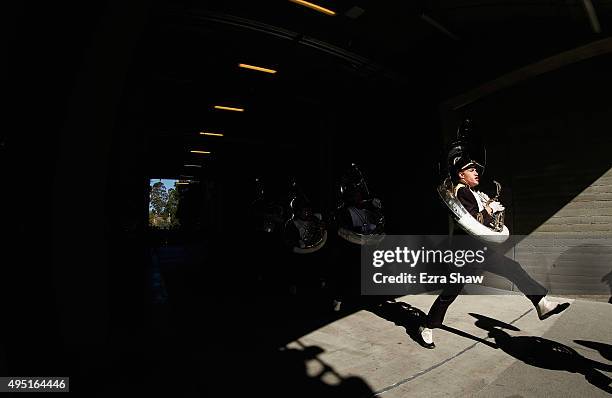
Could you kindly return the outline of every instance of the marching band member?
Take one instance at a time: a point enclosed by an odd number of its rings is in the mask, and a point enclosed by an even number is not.
[[[382,201],[373,195],[368,188],[367,182],[356,163],[351,163],[340,179],[338,189],[338,205],[335,212],[336,225],[340,239],[336,241],[333,263],[335,270],[332,280],[336,296],[333,303],[334,311],[340,311],[343,302],[350,298],[354,300],[359,296],[359,291],[355,288],[360,286],[358,268],[349,273],[343,264],[350,264],[359,263],[361,254],[361,246],[379,240],[384,236],[385,220],[382,207]],[[345,274],[351,275],[347,281]]]
[[[490,228],[494,227],[493,213],[500,212],[506,209],[497,201],[491,201],[489,197],[485,193],[474,189],[479,183],[479,174],[477,168],[483,166],[473,161],[458,158],[458,162],[465,165],[458,170],[459,183],[456,184],[454,190],[455,195],[469,213],[482,224]]]
[[[490,201],[487,195],[477,190],[479,183],[478,163],[465,156],[459,156],[453,159],[449,169],[455,181],[455,195],[468,212],[482,224],[492,228],[493,213],[503,211],[504,207],[498,201]],[[471,269],[477,271],[485,270],[504,277],[513,282],[531,301],[536,309],[539,319],[544,320],[552,315],[560,313],[569,307],[569,303],[553,303],[546,298],[547,290],[525,272],[519,263],[501,255],[497,256],[490,251],[480,269]],[[430,349],[435,347],[433,340],[433,329],[441,327],[447,310],[460,293],[464,284],[447,284],[442,292],[435,301],[429,311],[425,325],[419,327],[418,342],[423,346]]]

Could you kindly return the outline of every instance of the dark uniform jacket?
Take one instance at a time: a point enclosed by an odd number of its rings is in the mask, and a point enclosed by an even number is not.
[[[481,211],[477,210],[479,209],[478,203],[474,195],[471,191],[469,187],[463,184],[458,184],[458,188],[456,188],[456,197],[462,204],[467,211],[482,224],[488,227],[491,227],[493,222],[493,217],[484,209]]]

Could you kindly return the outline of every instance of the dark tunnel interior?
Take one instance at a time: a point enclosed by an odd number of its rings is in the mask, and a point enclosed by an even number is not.
[[[612,22],[612,2],[598,2],[600,29],[595,32],[579,1],[416,1],[330,0],[325,3],[339,13],[332,18],[289,2],[137,1],[131,2],[11,3],[4,14],[6,123],[0,134],[0,169],[3,181],[3,300],[6,305],[2,367],[5,374],[71,374],[74,391],[91,387],[101,396],[118,389],[164,395],[223,395],[226,385],[244,384],[244,393],[272,396],[300,395],[287,386],[301,385],[303,396],[365,396],[371,393],[361,379],[348,379],[334,389],[304,372],[303,361],[317,357],[317,347],[278,350],[290,341],[382,298],[359,299],[340,313],[331,311],[335,285],[320,285],[339,269],[359,280],[358,257],[339,260],[326,251],[306,258],[287,253],[255,232],[248,213],[255,198],[255,178],[262,180],[270,197],[283,202],[293,180],[297,181],[316,211],[328,216],[336,205],[339,178],[351,163],[357,163],[385,207],[386,233],[447,235],[449,216],[437,196],[439,155],[463,118],[470,116],[487,147],[487,175],[503,183],[508,224],[513,233],[529,235],[612,167],[612,77],[612,46],[607,28]],[[180,227],[168,231],[149,226],[150,180],[189,180],[193,183],[178,186]],[[270,74],[239,68],[241,62],[278,70]],[[244,108],[243,112],[218,110],[215,105]],[[477,94],[487,83],[496,89]],[[217,132],[224,136],[205,136],[199,132]],[[462,95],[476,92],[464,105]]]

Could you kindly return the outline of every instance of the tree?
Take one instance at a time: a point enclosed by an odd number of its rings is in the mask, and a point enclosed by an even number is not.
[[[151,211],[154,216],[162,216],[165,208],[168,201],[168,194],[165,185],[160,181],[153,184],[150,196],[150,201]]]
[[[170,228],[178,227],[180,225],[179,221],[177,217],[177,211],[179,200],[180,199],[179,194],[177,190],[171,188],[168,192],[168,199],[163,213],[164,219],[168,220]]]

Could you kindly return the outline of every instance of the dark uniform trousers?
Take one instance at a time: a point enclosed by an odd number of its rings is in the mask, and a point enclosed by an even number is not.
[[[505,256],[492,250],[486,257],[486,261],[478,268],[471,266],[465,269],[465,273],[478,273],[482,271],[487,271],[500,276],[504,277],[514,283],[518,288],[522,292],[530,299],[535,306],[547,293],[547,289],[529,276],[519,263]],[[460,293],[464,286],[461,282],[456,284],[447,284],[430,309],[427,319],[427,327],[434,328],[442,326],[443,321],[448,308],[454,301]]]
[[[506,278],[515,284],[532,302],[534,306],[547,294],[547,290],[540,284],[528,275],[519,263],[503,255],[503,253],[492,250],[486,255],[486,259],[482,265],[465,267],[464,273],[478,273],[482,271],[487,271]],[[455,300],[465,285],[458,282],[458,284],[447,284],[430,309],[427,319],[427,327],[433,328],[442,326],[443,320],[448,308]],[[461,184],[456,191],[456,196],[470,214],[487,226],[491,220],[491,216],[484,210],[478,212],[478,205],[474,196],[467,187]]]

